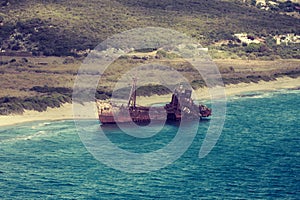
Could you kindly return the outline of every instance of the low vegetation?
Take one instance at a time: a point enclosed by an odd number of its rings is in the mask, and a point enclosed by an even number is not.
[[[34,55],[59,56],[78,56],[85,55],[89,49],[94,48],[98,43],[115,34],[132,28],[150,26],[156,26],[174,29],[185,33],[199,40],[201,44],[207,46],[222,40],[233,40],[233,34],[244,32],[258,36],[263,33],[267,36],[273,36],[277,34],[294,33],[300,35],[299,31],[300,21],[288,15],[281,15],[276,12],[272,12],[258,9],[235,1],[203,0],[167,0],[163,1],[157,0],[111,0],[113,1],[103,0],[83,1],[75,0],[71,1],[67,0],[56,1],[52,0],[23,0],[19,1],[13,0],[8,0],[3,3],[4,6],[0,7],[0,22],[2,22],[0,30],[0,42],[1,49],[7,52],[15,51],[20,52],[29,52]],[[284,51],[277,51],[268,53],[286,58],[284,54],[287,50],[282,47]],[[240,52],[247,53],[247,49],[243,48],[239,48]]]
[[[254,60],[256,59],[260,60],[264,60],[287,59],[300,59],[299,49],[300,47],[300,43],[293,43],[287,44],[283,43],[279,45],[276,44],[274,40],[270,37],[268,37],[265,43],[252,43],[248,44],[242,43],[236,43],[230,42],[226,44],[219,46],[212,46],[210,50],[214,58],[238,58]],[[225,56],[222,57],[222,54],[215,53],[217,51],[222,52],[226,52]]]
[[[46,111],[48,107],[52,108],[59,107],[63,104],[66,103],[70,103],[71,101],[71,97],[67,95],[57,93],[57,94],[39,96],[22,98],[20,97],[1,97],[0,100],[0,115],[18,114],[22,114],[25,110],[35,110],[40,112],[45,111]]]

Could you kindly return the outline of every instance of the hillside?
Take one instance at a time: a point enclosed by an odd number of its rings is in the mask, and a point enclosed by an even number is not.
[[[295,78],[300,76],[299,59],[300,59],[299,48],[300,20],[284,13],[263,10],[240,1],[230,0],[132,0],[11,0],[0,0],[0,115],[22,113],[26,110],[33,110],[44,111],[49,107],[58,107],[62,104],[72,100],[72,89],[77,72],[85,55],[99,43],[114,34],[134,28],[151,26],[169,28],[185,33],[199,41],[203,46],[208,47],[208,52],[215,60],[223,77],[225,85],[273,80],[277,78],[287,76]],[[180,63],[166,52],[159,50],[151,52],[134,52],[117,60],[108,72],[97,90],[95,97],[103,99],[108,98],[116,81],[125,72],[135,66],[152,62],[173,67],[187,78],[195,89],[205,86],[204,80],[186,63]],[[144,96],[165,94],[170,92],[158,85],[151,85],[138,90],[139,95]],[[149,54],[147,59],[143,59],[143,53]]]
[[[265,36],[288,33],[292,33],[299,34],[300,21],[288,15],[280,15],[275,12],[269,12],[245,5],[235,1],[201,0],[166,0],[162,1],[158,0],[84,0],[10,0],[1,0],[0,17],[1,24],[0,31],[0,35],[1,49],[6,51],[21,51],[30,52],[36,55],[53,55],[57,56],[68,55],[74,55],[80,50],[90,49],[111,35],[136,27],[155,26],[170,28],[183,32],[197,39],[204,45],[210,45],[222,40],[233,40],[233,34],[236,33],[246,32],[258,36],[264,35]]]

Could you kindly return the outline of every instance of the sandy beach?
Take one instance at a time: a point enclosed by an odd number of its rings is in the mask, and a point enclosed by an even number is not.
[[[73,119],[73,107],[71,103],[65,104],[59,108],[48,108],[46,112],[29,111],[25,111],[23,115],[16,115],[0,116],[0,126],[6,126],[35,121],[51,121],[60,120]],[[259,83],[242,83],[234,85],[227,85],[225,88],[225,92],[226,96],[236,95],[247,92],[264,91],[272,91],[280,89],[285,89],[300,88],[300,77],[295,79],[287,77],[279,78],[275,81],[266,82],[261,80]],[[142,105],[148,105],[157,103],[168,102],[170,99],[170,95],[165,95],[159,96],[155,95],[150,97],[140,97],[137,101]],[[195,95],[197,98],[201,97],[201,99],[210,99],[209,89],[205,88],[197,90]],[[96,114],[90,115],[81,114],[80,118],[91,118],[93,115],[96,120],[98,115]]]
[[[243,83],[226,85],[224,89],[226,97],[227,96],[231,96],[240,94],[248,92],[263,91],[274,91],[280,89],[288,89],[299,88],[300,86],[300,77],[296,78],[282,77],[284,78],[279,78],[275,81],[268,81],[270,82],[261,81],[258,83]],[[156,103],[166,102],[170,101],[170,95],[163,95],[159,96],[157,95],[153,95],[155,96],[147,97],[140,97],[137,101],[142,103],[142,105],[148,105]],[[208,88],[201,88],[195,91],[196,95],[193,95],[193,99],[201,100],[202,99],[211,99],[211,96],[209,92]]]

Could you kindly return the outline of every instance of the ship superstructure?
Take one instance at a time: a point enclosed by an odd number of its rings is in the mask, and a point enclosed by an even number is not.
[[[97,100],[97,104],[98,112],[99,119],[102,124],[123,123],[129,122],[142,123],[148,123],[152,120],[162,120],[166,121],[167,120],[176,121],[181,120],[182,116],[194,118],[200,118],[198,119],[209,117],[211,114],[211,109],[204,105],[200,104],[196,105],[191,97],[192,93],[192,90],[186,89],[181,85],[174,90],[170,103],[166,104],[165,106],[151,107],[142,106],[138,106],[136,100],[137,95],[136,92],[136,80],[134,77],[127,105],[114,105],[109,101],[103,101]]]

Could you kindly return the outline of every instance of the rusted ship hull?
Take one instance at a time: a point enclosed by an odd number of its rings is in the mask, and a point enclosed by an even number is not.
[[[130,109],[130,108],[119,112],[113,113],[114,112],[104,113],[99,113],[99,121],[103,124],[127,123],[131,122],[140,123],[149,123],[152,121],[167,121],[165,120],[174,121],[180,121],[182,117],[182,113],[177,111],[175,112],[171,110],[171,111],[166,110],[166,107],[158,107],[155,109],[150,110],[150,108],[148,108],[142,107],[144,108],[140,110],[138,106],[135,110]],[[211,115],[211,111],[212,110],[208,109],[199,108],[199,119],[208,117]]]
[[[112,115],[107,114],[103,115],[105,114],[99,114],[99,121],[103,124],[112,124],[117,123],[115,120],[113,115],[111,114]]]
[[[183,116],[187,118],[199,119],[211,116],[211,109],[210,109],[204,105],[196,105],[191,98],[192,90],[188,89],[185,89],[181,86],[175,90],[173,94],[170,102],[164,106],[156,107],[152,107],[136,106],[136,79],[133,79],[133,84],[131,90],[130,95],[127,106],[120,106],[114,105],[110,102],[97,102],[98,113],[99,115],[99,119],[102,124],[125,123],[131,122],[140,123],[148,123],[152,121],[156,121],[167,120],[177,121],[181,120]]]
[[[102,124],[126,123],[132,122],[141,123],[149,123],[152,121],[157,121],[166,120],[166,112],[162,109],[165,109],[163,107],[159,107],[150,109],[149,107],[136,107],[135,109],[131,108],[125,109],[126,108],[118,109],[117,108],[118,112],[112,113],[114,112],[104,113],[99,113],[99,119]]]

